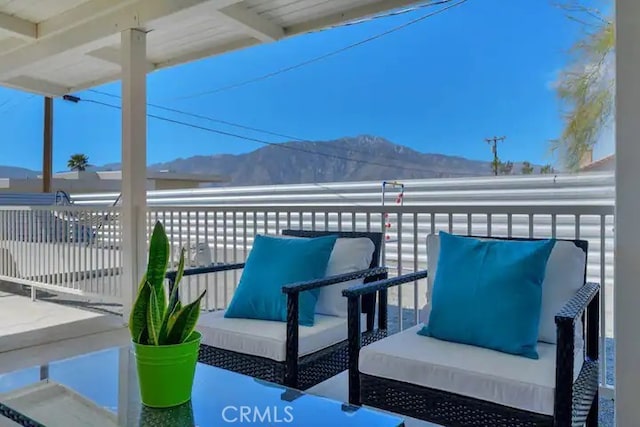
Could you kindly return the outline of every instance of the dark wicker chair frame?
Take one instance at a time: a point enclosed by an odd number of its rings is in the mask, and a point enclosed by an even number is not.
[[[586,272],[585,268],[585,284],[554,318],[557,326],[556,382],[554,416],[538,414],[439,390],[360,373],[358,368],[359,352],[365,343],[360,334],[360,299],[377,292],[381,301],[385,301],[388,288],[426,278],[427,270],[353,287],[342,292],[348,299],[349,372],[349,403],[359,405],[367,405],[446,426],[547,426],[562,427],[584,425],[594,427],[598,424],[599,356],[599,284],[586,282]],[[577,379],[573,382],[574,362],[574,324],[581,319],[586,327],[584,363]],[[387,328],[386,307],[380,304],[378,328],[385,333]],[[573,243],[587,253],[588,242],[574,239]]]
[[[347,232],[284,230],[283,235],[302,237],[317,237],[331,235],[347,238],[367,237],[373,241],[375,249],[369,269],[341,275],[333,276],[307,282],[291,284],[283,284],[282,290],[287,296],[286,361],[280,362],[257,356],[222,349],[202,344],[200,348],[199,361],[204,363],[301,390],[305,390],[348,369],[348,339],[308,355],[299,357],[298,352],[299,336],[298,332],[299,300],[300,292],[345,282],[356,279],[364,279],[364,284],[388,278],[387,268],[380,266],[382,243],[382,233],[372,232]],[[373,293],[362,298],[359,310],[367,315],[367,330],[363,335],[363,340],[368,342],[377,338],[374,328],[374,321],[376,300]],[[184,276],[213,273],[244,268],[244,262],[235,264],[223,264],[185,270]],[[171,272],[166,275],[172,288],[176,273]]]

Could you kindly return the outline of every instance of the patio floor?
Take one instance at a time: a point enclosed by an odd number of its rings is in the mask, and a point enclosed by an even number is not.
[[[69,306],[41,300],[31,301],[30,298],[12,293],[0,291],[0,342],[0,353],[47,343],[56,343],[63,340],[95,334],[101,332],[122,328],[122,317],[80,309]]]
[[[0,373],[12,371],[47,363],[51,361],[66,358],[115,346],[121,346],[129,344],[129,335],[127,329],[120,327],[107,332],[93,333],[84,336],[22,349],[0,353]],[[348,381],[347,372],[343,373],[324,382],[308,390],[307,392],[340,401],[346,401],[348,394]],[[612,400],[600,399],[600,425],[605,427],[614,426],[613,415],[613,404]],[[68,316],[73,316],[71,312],[79,311],[73,318],[77,322],[95,318],[96,314],[73,308],[62,306]],[[422,421],[404,417],[406,421],[406,427],[427,427],[432,425]],[[51,310],[57,310],[47,307],[56,304],[43,302],[42,305]],[[23,307],[28,306],[19,300],[14,300]],[[7,297],[2,295],[0,301]],[[24,330],[28,331],[23,323]],[[33,304],[31,301],[27,300],[28,303]],[[44,310],[38,313],[43,314]],[[32,306],[31,310],[36,310]],[[39,320],[42,325],[43,320]]]

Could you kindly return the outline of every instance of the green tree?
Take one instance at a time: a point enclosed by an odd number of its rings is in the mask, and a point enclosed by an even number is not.
[[[68,168],[73,171],[85,171],[88,166],[89,168],[89,157],[84,154],[74,154],[70,156],[70,157],[67,163]]]
[[[549,164],[545,165],[540,168],[540,174],[551,174],[555,173],[555,171],[553,167]]]
[[[598,10],[581,5],[578,0],[573,0],[560,6],[566,11],[569,18],[580,23],[584,29],[584,35],[572,46],[570,62],[560,76],[556,88],[556,92],[561,104],[564,122],[564,127],[561,136],[552,142],[552,149],[559,152],[563,161],[570,170],[577,170],[586,153],[596,143],[604,128],[610,123],[614,108],[614,88],[615,78],[613,70],[615,41],[613,20]],[[605,2],[611,4],[611,0]]]
[[[505,162],[499,162],[499,174],[502,175],[511,175],[513,170],[513,162],[509,161]]]
[[[522,163],[521,172],[524,175],[528,175],[533,173],[534,172],[534,168],[529,161],[525,161]]]

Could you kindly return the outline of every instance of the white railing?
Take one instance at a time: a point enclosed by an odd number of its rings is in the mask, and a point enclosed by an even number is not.
[[[147,215],[149,231],[155,221],[162,221],[170,237],[174,263],[181,246],[189,249],[189,265],[194,266],[216,263],[244,262],[256,234],[279,234],[285,229],[335,230],[340,231],[382,231],[386,234],[382,262],[389,267],[394,275],[426,268],[426,235],[442,230],[457,233],[482,236],[579,238],[589,241],[588,280],[602,283],[601,302],[601,349],[605,349],[605,339],[613,337],[613,205],[574,205],[500,206],[479,206],[457,205],[385,207],[375,206],[279,206],[269,207],[243,206],[171,207],[151,206]],[[238,281],[240,272],[235,271],[218,274],[188,277],[183,285],[185,298],[192,298],[205,288],[209,293],[205,303],[205,309],[223,309],[228,304]],[[420,309],[426,302],[426,284],[422,281],[396,288],[389,296],[390,319],[397,328],[404,328],[419,322]],[[606,384],[607,363],[603,354],[602,360],[601,383]]]
[[[94,296],[106,301],[119,301],[121,294],[119,279],[121,260],[121,254],[119,246],[119,221],[117,208],[60,207],[42,206],[26,207],[0,207],[0,280],[31,286],[33,299],[37,288],[84,296]]]

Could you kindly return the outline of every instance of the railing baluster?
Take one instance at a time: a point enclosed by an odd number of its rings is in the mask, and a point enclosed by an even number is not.
[[[472,227],[472,215],[471,213],[467,213],[467,235],[471,235],[473,234]]]
[[[204,243],[208,251],[210,251],[209,234],[209,211],[205,209],[204,214]],[[205,309],[209,312],[211,309],[211,303],[210,305],[211,297],[209,285],[209,276],[207,273],[204,277],[204,289],[206,289],[208,294],[205,299]],[[210,262],[215,262],[212,255]],[[245,226],[246,224],[246,216],[245,218]],[[214,290],[214,294],[216,293]]]
[[[528,222],[529,229],[528,236],[530,239],[534,237],[534,218],[533,214],[529,214],[528,217],[529,221]]]
[[[492,232],[492,223],[493,217],[491,213],[488,213],[486,216],[486,221],[487,225],[486,226],[487,232],[487,236],[490,237],[493,235]]]
[[[268,212],[266,211],[264,212],[263,213],[263,219],[264,235],[269,234],[268,227]],[[225,245],[226,247],[226,242]]]
[[[435,234],[436,228],[435,219],[435,215],[434,213],[430,213],[430,234]]]
[[[195,216],[195,245],[194,264],[198,267],[204,266],[199,256],[202,244],[200,238],[201,233],[200,230],[200,214],[199,210],[194,212]],[[196,293],[192,296],[196,299],[202,291],[201,281],[201,275],[196,275],[195,279],[196,281]],[[206,300],[205,305],[206,307]]]
[[[551,236],[552,238],[556,238],[557,236],[557,216],[556,214],[552,214],[551,217]]]
[[[511,213],[508,213],[507,216],[507,236],[508,238],[512,238],[513,236],[513,217]]]
[[[228,223],[227,219],[228,211],[224,211],[223,214],[223,263],[228,265],[228,257],[227,253],[228,243],[228,229],[227,231]],[[227,278],[229,273],[224,271],[223,276],[224,281],[223,294],[224,299],[223,304],[226,309],[229,302],[228,286],[228,282]],[[266,211],[265,213],[265,229],[266,227]],[[264,234],[267,234],[266,229]]]
[[[237,250],[237,211],[233,210],[233,263],[238,263]],[[234,268],[233,273],[233,283],[234,288],[238,282],[238,270]],[[278,225],[278,216],[276,216],[276,227],[277,229],[276,234],[279,234]]]
[[[608,296],[606,280],[606,219],[605,215],[600,215],[600,231],[599,235],[600,241],[600,283],[601,287],[600,296],[600,355],[599,359],[600,363],[600,384],[606,386],[607,382],[606,331],[607,324],[606,313],[606,303]]]
[[[402,275],[403,270],[402,269],[402,221],[403,217],[401,213],[396,214],[397,224],[397,274],[398,276]],[[403,310],[402,295],[403,285],[399,285],[397,288],[398,298],[398,312],[399,318],[398,323],[399,327],[399,331],[403,331]]]
[[[414,272],[418,271],[419,266],[418,259],[419,254],[418,251],[418,238],[419,234],[418,225],[418,214],[413,212],[413,270]],[[414,320],[417,325],[419,321],[419,283],[417,280],[414,284]]]
[[[213,236],[214,242],[214,263],[218,263],[218,228],[218,212],[217,209],[214,213],[214,232]],[[219,289],[219,274],[213,273],[214,287],[214,309],[219,311],[220,307],[218,299]]]

